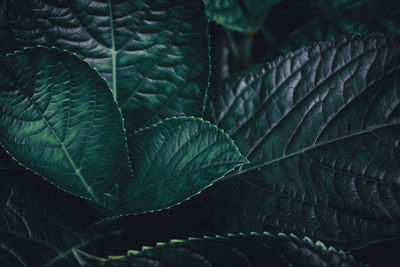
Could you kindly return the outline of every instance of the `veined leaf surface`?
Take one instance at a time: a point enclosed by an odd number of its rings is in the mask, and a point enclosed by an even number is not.
[[[268,233],[258,234],[253,233],[249,235],[244,234],[212,237],[196,238],[192,238],[186,241],[180,240],[173,240],[167,243],[158,243],[156,247],[143,247],[141,251],[128,251],[127,256],[113,256],[106,258],[101,258],[91,255],[79,250],[74,250],[74,253],[81,266],[89,266],[93,267],[102,266],[127,266],[169,266],[173,267],[200,266],[212,266],[216,267],[229,266],[235,267],[258,266],[362,266],[362,264],[357,264],[353,258],[342,251],[338,251],[332,248],[328,249],[320,241],[315,244],[306,238],[300,239],[293,235],[289,236],[281,235],[274,236]]]
[[[199,0],[135,0],[131,1],[105,0],[86,1],[82,0],[66,1],[40,0],[13,0],[7,2],[8,28],[14,33],[13,37],[20,47],[38,45],[54,46],[75,52],[92,65],[106,78],[121,109],[129,132],[167,117],[179,115],[202,115],[205,94],[208,84],[209,70],[207,22],[205,18],[203,3]]]
[[[141,213],[147,211],[158,210],[175,205],[195,195],[222,177],[235,167],[247,162],[231,139],[215,126],[199,118],[187,117],[178,117],[164,120],[159,123],[138,131],[128,137],[128,142],[130,149],[133,168],[135,172],[135,178],[124,193],[124,201],[126,205],[114,213]]]
[[[400,215],[400,135],[400,38],[370,35],[363,37],[345,37],[332,41],[318,43],[306,48],[295,51],[268,64],[251,73],[238,77],[226,85],[218,95],[211,96],[207,114],[209,119],[228,133],[251,163],[243,166],[226,181],[218,184],[208,192],[207,199],[216,208],[207,210],[209,215],[220,222],[219,230],[223,232],[250,231],[280,231],[291,232],[345,247],[356,247],[379,240],[399,237]]]
[[[0,57],[0,144],[20,163],[62,189],[69,192],[110,207],[117,203],[119,196],[119,185],[130,178],[131,172],[129,164],[125,134],[121,114],[104,79],[86,63],[70,53],[56,49],[37,47]]]

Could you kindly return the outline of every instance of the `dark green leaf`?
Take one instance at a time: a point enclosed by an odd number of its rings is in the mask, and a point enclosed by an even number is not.
[[[203,0],[206,6],[206,13],[208,18],[232,30],[243,32],[252,32],[258,30],[268,12],[269,8],[282,0]]]
[[[22,165],[40,175],[64,190],[107,206],[115,205],[119,195],[119,186],[130,177],[130,169],[127,152],[125,133],[123,128],[121,114],[106,83],[95,70],[76,56],[62,50],[39,47],[26,49],[0,58],[0,142],[9,153]]]
[[[208,82],[209,70],[207,22],[201,0],[156,0],[134,1],[85,1],[81,0],[67,1],[39,0],[9,0],[8,12],[9,25],[21,47],[37,44],[60,47],[77,53],[89,63],[97,68],[106,79],[122,110],[128,132],[167,117],[178,115],[201,115],[203,108],[203,102]]]
[[[358,247],[374,241],[399,237],[400,217],[400,102],[400,38],[370,35],[363,37],[345,37],[332,41],[320,43],[298,50],[265,65],[256,71],[237,77],[225,86],[220,94],[211,96],[208,108],[208,118],[228,133],[252,164],[244,166],[229,179],[213,187],[207,196],[209,202],[215,208],[207,210],[210,220],[219,221],[219,232],[254,231],[278,231],[291,232],[345,247]]]
[[[118,246],[114,242],[111,246],[110,233],[89,230],[89,226],[97,216],[83,201],[62,192],[47,184],[38,177],[25,171],[20,171],[7,174],[1,171],[0,204],[0,266],[20,267],[51,266],[76,266],[76,262],[73,257],[72,248],[89,250],[93,253],[115,253],[113,249]]]
[[[332,248],[327,249],[322,242],[312,243],[308,238],[300,239],[293,235],[288,236],[283,234],[275,236],[268,233],[258,234],[253,233],[249,235],[244,234],[212,237],[197,238],[193,238],[186,241],[178,240],[173,240],[168,243],[158,243],[156,247],[143,247],[141,251],[128,251],[127,256],[111,256],[106,259],[93,256],[79,250],[74,250],[74,253],[81,266],[116,266],[120,267],[139,266],[171,266],[175,267],[198,266],[230,266],[234,267],[259,266],[363,266],[356,263],[353,258],[342,251],[337,251]]]
[[[190,117],[180,117],[167,119],[150,127],[140,130],[129,136],[128,140],[135,173],[135,179],[128,187],[124,194],[124,200],[127,204],[114,213],[138,213],[163,209],[177,204],[191,197],[212,184],[234,168],[247,162],[231,139],[215,126],[201,119]]]
[[[389,0],[369,0],[358,2],[348,7],[339,10],[328,15],[320,16],[291,33],[281,47],[282,51],[287,52],[294,49],[311,43],[315,41],[320,41],[327,40],[345,34],[367,34],[373,32],[387,34],[395,34],[400,35],[400,2]]]
[[[308,16],[317,15],[319,16],[328,14],[337,10],[345,8],[352,5],[357,5],[361,3],[370,0],[286,0],[280,8],[290,15],[295,16]]]

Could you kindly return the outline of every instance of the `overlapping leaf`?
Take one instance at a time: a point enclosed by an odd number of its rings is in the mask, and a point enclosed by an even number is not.
[[[0,202],[0,265],[17,267],[34,266],[77,266],[72,253],[72,248],[89,250],[93,253],[113,253],[114,249],[118,247],[118,243],[110,243],[110,233],[89,230],[89,226],[97,216],[84,202],[73,197],[50,186],[33,174],[22,170],[17,173],[8,173],[1,171]]]
[[[356,247],[378,240],[389,239],[399,236],[400,216],[400,146],[399,132],[400,128],[400,39],[396,37],[370,36],[363,37],[346,37],[333,41],[315,44],[310,47],[298,50],[261,67],[258,71],[237,77],[223,89],[221,94],[212,96],[208,108],[208,118],[226,131],[235,141],[241,151],[252,163],[243,167],[232,178],[216,185],[207,195],[208,201],[213,206],[208,211],[210,221],[219,222],[219,232],[246,231],[284,231],[305,235],[344,247]]]
[[[129,213],[141,213],[146,211],[163,209],[177,204],[198,193],[215,182],[228,172],[237,166],[247,162],[230,138],[215,126],[201,119],[190,117],[180,117],[167,119],[155,125],[138,131],[128,137],[132,160],[136,178],[130,183],[125,191],[123,200],[125,204],[121,209],[116,210],[114,214]]]
[[[119,204],[119,186],[123,187],[122,183],[130,178],[131,173],[128,159],[125,133],[120,112],[105,81],[86,63],[75,56],[61,50],[37,47],[0,57],[0,142],[9,153],[24,166],[40,175],[64,190],[109,207]]]
[[[274,236],[267,233],[262,234],[238,235],[234,235],[199,238],[193,238],[186,241],[178,240],[173,240],[168,243],[160,243],[155,247],[145,247],[140,251],[128,251],[127,256],[113,256],[106,259],[93,256],[79,250],[74,250],[74,254],[82,266],[90,266],[94,267],[99,266],[171,266],[176,267],[185,266],[213,266],[217,267],[228,266],[236,266],[240,267],[253,266],[362,266],[361,264],[357,264],[352,257],[341,251],[337,251],[333,248],[327,249],[321,242],[313,243],[308,239],[300,239],[293,235],[289,236],[281,235]]]
[[[212,20],[230,29],[242,32],[249,32],[256,31],[262,23],[268,12],[269,8],[281,0],[243,0],[245,1],[237,0],[204,0],[206,7],[206,15]]]
[[[30,46],[37,44],[60,47],[77,53],[90,64],[96,67],[106,79],[122,110],[128,132],[167,117],[178,115],[201,115],[203,108],[203,102],[208,82],[209,70],[207,22],[201,0],[167,0],[123,1],[112,0],[106,1],[90,1],[76,0],[72,1],[32,0],[6,0],[6,13],[7,25],[19,47]],[[7,43],[2,41],[0,46]],[[16,45],[10,48],[15,49]]]

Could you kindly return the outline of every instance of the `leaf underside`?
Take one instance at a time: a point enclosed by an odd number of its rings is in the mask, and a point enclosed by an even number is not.
[[[40,47],[26,49],[0,58],[0,142],[9,153],[21,164],[66,191],[107,206],[113,206],[119,197],[119,187],[123,181],[129,180],[131,173],[128,158],[126,140],[120,112],[105,81],[86,63],[75,56],[61,50]]]
[[[400,216],[400,104],[400,41],[398,37],[387,37],[370,35],[363,37],[345,37],[332,41],[318,43],[306,48],[295,51],[268,64],[251,73],[237,77],[225,85],[218,95],[211,95],[207,112],[208,119],[227,132],[250,162],[225,181],[208,190],[206,196],[208,221],[220,233],[233,232],[266,231],[275,232],[279,231],[290,232],[347,248],[359,247],[375,241],[391,239],[399,236]]]
[[[132,162],[135,173],[135,179],[126,188],[123,201],[126,205],[114,213],[139,213],[167,208],[177,204],[196,194],[213,183],[235,167],[248,161],[241,155],[236,146],[230,138],[215,126],[201,119],[190,117],[178,117],[164,120],[159,123],[131,134],[128,139]]]
[[[93,256],[79,250],[74,250],[74,253],[81,266],[116,266],[120,267],[139,266],[172,266],[176,267],[185,266],[230,266],[234,267],[259,266],[299,266],[362,266],[361,264],[357,264],[352,257],[341,251],[337,251],[333,248],[327,249],[322,243],[318,242],[315,244],[308,239],[302,240],[295,236],[278,235],[274,236],[268,233],[258,234],[253,233],[249,235],[244,234],[212,237],[197,238],[193,238],[186,241],[178,240],[173,240],[168,243],[160,243],[155,247],[145,247],[140,251],[128,251],[127,256],[112,256],[105,259]]]
[[[203,3],[199,0],[188,1],[184,0],[167,1],[162,0],[129,1],[101,0],[89,1],[77,0],[73,1],[27,0],[6,0],[7,9],[5,15],[7,27],[13,34],[14,44],[11,49],[35,45],[54,46],[74,52],[93,66],[106,78],[121,109],[129,132],[167,117],[179,115],[202,115],[204,95],[208,85],[209,70],[207,22],[205,18]]]

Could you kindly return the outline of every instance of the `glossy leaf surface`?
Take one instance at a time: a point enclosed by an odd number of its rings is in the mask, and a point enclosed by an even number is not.
[[[90,64],[96,67],[107,80],[120,106],[129,132],[167,117],[178,115],[202,115],[204,95],[208,85],[209,68],[207,23],[201,0],[161,0],[127,1],[112,0],[106,1],[97,0],[93,1],[12,0],[7,2],[7,10],[8,28],[14,33],[13,37],[20,47],[29,46],[36,44],[59,47],[77,53]]]
[[[132,164],[135,171],[135,178],[123,195],[126,206],[115,213],[140,213],[146,211],[163,209],[179,203],[198,193],[222,177],[228,172],[237,166],[248,161],[241,155],[233,141],[224,133],[215,126],[201,119],[190,117],[180,117],[167,119],[159,123],[138,131],[128,137],[128,141],[131,153]]]
[[[345,247],[358,247],[377,240],[390,239],[399,236],[400,214],[400,156],[399,152],[400,110],[400,39],[396,37],[370,36],[362,37],[346,37],[300,49],[263,66],[256,71],[238,77],[224,86],[222,94],[211,96],[208,108],[208,118],[222,128],[234,139],[240,150],[250,161],[251,165],[245,165],[228,179],[209,190],[207,197],[213,208],[207,211],[212,221],[219,223],[218,228],[221,232],[252,231],[278,231],[291,232]]]
[[[160,243],[155,247],[145,247],[140,251],[128,251],[127,256],[118,256],[110,257],[106,259],[92,256],[79,250],[74,250],[74,254],[82,266],[116,266],[120,267],[137,266],[172,266],[176,267],[185,266],[213,266],[217,267],[228,266],[237,267],[256,266],[360,266],[362,264],[357,264],[352,257],[341,251],[337,251],[332,248],[328,250],[323,244],[319,242],[315,244],[308,239],[301,240],[295,236],[290,236],[282,235],[274,236],[267,233],[262,234],[240,235],[229,235],[226,237],[221,236],[189,239],[188,241],[177,240],[173,240],[168,243]]]
[[[281,0],[208,0],[204,0],[206,7],[206,13],[208,18],[232,30],[243,32],[250,32],[258,30],[268,12],[269,8]]]
[[[8,173],[1,171],[0,204],[0,265],[17,267],[34,266],[77,266],[72,253],[72,248],[89,250],[93,253],[112,253],[111,244],[108,238],[108,233],[89,230],[89,226],[96,217],[96,213],[87,206],[85,202],[60,191],[49,185],[33,174],[23,171]],[[114,248],[119,246],[113,243]]]
[[[120,111],[113,99],[107,84],[94,69],[76,56],[62,50],[37,47],[0,57],[0,142],[9,153],[20,163],[62,189],[69,192],[110,207],[118,203],[120,183],[129,179],[131,174],[128,158],[126,140]]]

